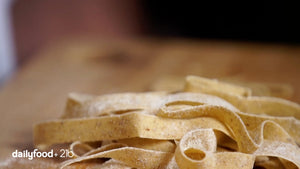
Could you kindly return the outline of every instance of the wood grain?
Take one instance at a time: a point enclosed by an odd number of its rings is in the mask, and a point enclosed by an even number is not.
[[[233,77],[247,81],[288,83],[295,88],[295,94],[292,100],[300,103],[300,47],[287,46],[223,42],[199,42],[183,40],[154,40],[110,41],[102,41],[85,39],[63,41],[47,46],[37,54],[36,58],[18,70],[15,75],[0,91],[0,130],[0,159],[10,157],[12,152],[17,149],[32,149],[32,125],[40,121],[58,118],[63,112],[67,94],[73,91],[97,94],[132,91],[136,92],[149,90],[154,82],[164,77],[171,75],[182,77],[190,74],[216,78],[225,77]]]

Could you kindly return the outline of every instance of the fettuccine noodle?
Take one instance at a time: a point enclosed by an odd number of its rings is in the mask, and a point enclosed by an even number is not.
[[[97,96],[85,95],[74,93],[70,94],[64,114],[61,119],[37,124],[34,128],[34,136],[35,146],[41,149],[45,149],[53,144],[70,143],[70,149],[74,154],[74,158],[63,162],[60,168],[94,159],[109,159],[111,160],[98,162],[100,168],[110,164],[115,164],[116,168],[143,168],[147,169],[158,168],[177,168],[230,169],[235,168],[250,169],[256,166],[266,168],[300,168],[300,106],[296,103],[277,98],[252,96],[251,89],[200,77],[188,76],[186,80],[184,91],[175,93],[159,92],[135,93],[125,93]],[[101,142],[101,146],[95,147],[92,142]]]

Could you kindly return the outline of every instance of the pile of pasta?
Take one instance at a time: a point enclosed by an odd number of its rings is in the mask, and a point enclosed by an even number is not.
[[[53,144],[71,143],[69,148],[74,157],[61,163],[60,168],[97,159],[99,169],[108,165],[112,168],[139,168],[152,169],[156,168],[181,169],[188,168],[227,169],[276,168],[281,169],[285,168],[289,169],[300,168],[300,105],[280,98],[260,96],[252,96],[251,89],[201,77],[187,76],[185,82],[185,86],[182,91],[172,92],[125,93],[96,96],[74,93],[70,94],[67,103],[66,110],[61,119],[39,123],[34,128],[34,145],[43,151]]]

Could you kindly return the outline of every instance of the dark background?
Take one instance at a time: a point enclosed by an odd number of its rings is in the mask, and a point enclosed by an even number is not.
[[[215,40],[245,42],[272,43],[297,46],[300,44],[299,28],[299,12],[298,5],[285,2],[239,2],[231,3],[226,1],[222,2],[212,1],[207,2],[197,1],[177,1],[125,0],[25,0],[15,0],[12,9],[12,13],[14,34],[18,63],[21,64],[33,56],[41,49],[51,43],[56,43],[62,40],[75,39],[81,37],[90,37],[96,39],[108,39],[163,38],[184,38],[200,40]]]
[[[146,15],[149,20],[149,24],[150,32],[156,35],[164,36],[213,39],[232,40],[246,41],[263,42],[281,43],[296,44],[300,42],[299,35],[299,22],[300,20],[299,9],[296,9],[297,5],[280,2],[273,1],[269,3],[263,2],[243,2],[228,3],[228,1],[218,2],[213,1],[210,3],[199,1],[190,2],[178,1],[169,2],[165,1],[158,3],[154,1],[144,1],[143,5],[146,12]]]

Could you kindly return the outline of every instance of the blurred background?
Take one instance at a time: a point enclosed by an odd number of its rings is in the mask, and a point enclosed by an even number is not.
[[[76,37],[89,37],[103,39],[127,39],[151,37],[152,38],[180,38],[202,40],[214,40],[263,43],[272,43],[296,46],[300,44],[299,10],[296,9],[297,5],[285,2],[259,3],[248,2],[244,3],[240,2],[231,3],[227,2],[196,2],[170,1],[130,0],[47,0],[0,0],[0,83],[3,83],[13,71],[32,59],[37,52],[49,44]]]
[[[11,156],[12,152],[16,150],[33,150],[32,125],[38,122],[46,120],[59,118],[64,111],[67,95],[71,92],[88,93],[98,95],[107,93],[151,91],[155,90],[182,89],[185,75],[196,75],[228,81],[251,86],[265,95],[285,98],[300,103],[300,44],[299,9],[298,5],[282,1],[269,3],[259,2],[254,3],[250,2],[206,2],[131,0],[0,0],[0,144],[0,160]]]

